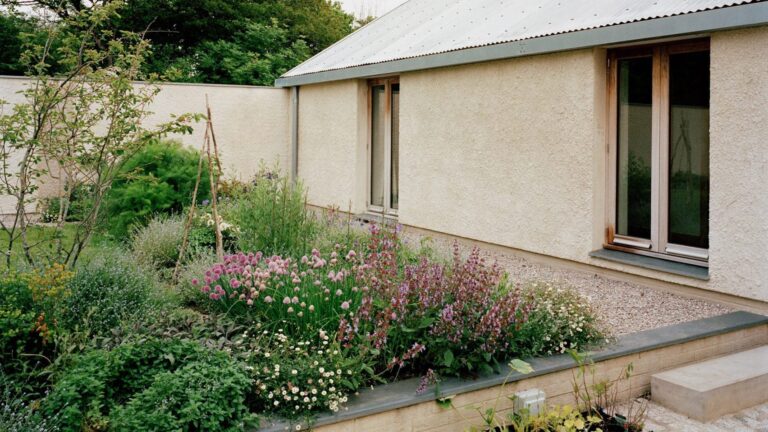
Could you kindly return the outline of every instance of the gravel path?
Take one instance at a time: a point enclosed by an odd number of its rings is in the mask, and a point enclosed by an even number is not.
[[[524,283],[535,281],[540,282],[549,282],[562,286],[568,286],[577,290],[588,299],[611,334],[615,336],[662,327],[732,312],[732,308],[711,302],[688,298],[632,283],[614,280],[594,273],[569,269],[552,267],[509,254],[499,253],[489,253],[491,260],[495,259],[509,274],[512,280]],[[430,238],[430,244],[440,255],[451,256],[453,241],[443,238]],[[403,235],[410,242],[419,242],[420,236],[415,233],[406,231]],[[459,243],[463,252],[468,252],[472,247]]]
[[[768,403],[759,405],[728,415],[707,423],[702,423],[670,410],[650,400],[647,406],[644,431],[662,432],[768,432]]]

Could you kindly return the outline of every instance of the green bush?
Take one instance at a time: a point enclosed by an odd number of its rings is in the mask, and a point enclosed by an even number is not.
[[[534,283],[525,287],[524,291],[529,298],[532,305],[527,319],[517,333],[516,342],[525,355],[543,355],[562,354],[569,350],[582,350],[598,342],[606,337],[601,328],[594,312],[584,297],[577,292],[567,288],[556,287],[550,283]]]
[[[37,317],[32,293],[26,281],[19,274],[8,274],[0,278],[0,359],[2,364],[32,343],[32,339],[37,339],[37,335],[34,330]]]
[[[185,148],[177,142],[162,141],[150,145],[132,157],[126,162],[121,171],[121,175],[114,181],[105,201],[107,217],[106,225],[110,233],[117,238],[124,238],[132,226],[145,224],[154,215],[160,213],[169,214],[181,212],[190,201],[197,174],[199,155],[197,151]],[[204,169],[202,180],[198,192],[198,200],[206,200],[210,191],[208,171]]]
[[[115,430],[229,430],[246,420],[247,410],[244,401],[250,382],[244,371],[223,352],[207,349],[195,342],[149,338],[139,342],[122,345],[111,351],[97,350],[79,356],[69,370],[65,371],[41,406],[44,416],[56,416],[66,430],[101,430],[111,426]],[[116,422],[113,426],[110,420],[114,413]]]
[[[68,285],[71,292],[64,302],[64,306],[60,319],[60,324],[69,329],[79,328],[87,330],[94,334],[106,334],[122,322],[140,316],[149,306],[151,292],[155,282],[150,274],[136,264],[132,257],[119,251],[106,252],[86,265],[80,267]]]
[[[251,380],[245,372],[242,366],[221,356],[213,356],[206,361],[198,361],[192,362],[172,372],[164,372],[157,375],[149,387],[132,398],[125,406],[117,408],[112,416],[111,429],[117,431],[133,431],[148,430],[161,431],[184,430],[219,431],[240,431],[246,429],[246,425],[253,422],[246,405],[246,396],[251,386]]]
[[[135,229],[131,239],[131,248],[139,264],[159,270],[170,269],[174,268],[178,258],[183,236],[184,223],[180,217],[169,217],[160,215],[153,218],[146,226]]]
[[[284,255],[299,256],[311,249],[318,230],[318,225],[312,212],[306,208],[305,190],[300,183],[295,184],[283,177],[278,177],[272,174],[259,175],[248,190],[238,195],[224,211],[225,218],[240,228],[238,246],[241,251],[254,252],[260,251],[267,255]]]

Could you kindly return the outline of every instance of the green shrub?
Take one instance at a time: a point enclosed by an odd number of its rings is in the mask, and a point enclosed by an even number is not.
[[[518,331],[516,339],[519,347],[524,350],[524,354],[535,355],[543,355],[562,354],[569,350],[581,350],[605,338],[596,316],[585,298],[575,291],[570,289],[557,287],[550,283],[533,283],[524,289],[532,304],[528,318]]]
[[[312,248],[312,243],[316,236],[318,227],[313,213],[306,208],[305,190],[300,183],[294,184],[284,177],[275,177],[272,173],[259,176],[248,190],[237,195],[224,211],[225,218],[240,228],[238,246],[240,250],[250,252],[260,251],[267,255],[283,255],[300,256]]]
[[[144,430],[167,431],[180,430],[223,431],[242,431],[253,421],[246,404],[246,397],[252,382],[245,372],[242,366],[227,359],[223,356],[213,356],[206,361],[198,361],[192,362],[172,372],[164,372],[157,375],[150,386],[136,395],[124,406],[118,407],[112,417],[111,430],[128,432]]]
[[[0,361],[3,365],[12,357],[29,345],[38,337],[35,331],[35,325],[38,315],[35,309],[32,293],[26,281],[19,274],[8,274],[0,278]]]
[[[44,416],[57,416],[66,430],[99,430],[108,428],[113,413],[117,413],[114,430],[225,430],[244,421],[247,413],[244,400],[250,381],[240,367],[229,359],[225,353],[208,349],[195,342],[157,339],[151,338],[139,342],[124,344],[111,351],[95,350],[78,357],[72,367],[63,374],[41,406]],[[159,424],[145,423],[136,429],[133,422],[142,414],[145,421],[163,421]],[[207,428],[211,421],[218,422],[223,428]],[[184,388],[184,400],[162,398],[179,396]],[[175,426],[166,428],[169,423]]]
[[[78,269],[76,275],[68,284],[71,294],[66,298],[59,322],[66,328],[71,329],[77,328],[86,329],[94,334],[105,334],[122,322],[140,316],[145,311],[149,304],[154,281],[151,275],[135,263],[132,257],[119,251],[106,252]]]
[[[169,217],[161,215],[153,218],[146,226],[135,229],[131,239],[131,248],[139,264],[159,270],[175,268],[182,242],[184,223],[180,217]]]
[[[117,238],[125,237],[132,226],[145,224],[154,215],[160,213],[170,214],[181,212],[184,206],[190,202],[196,179],[199,157],[199,153],[194,150],[182,147],[180,143],[164,141],[151,144],[128,160],[123,167],[119,178],[114,181],[105,201],[107,216],[106,224],[110,233]],[[205,168],[198,192],[198,200],[203,200],[208,196],[210,190],[208,172]]]

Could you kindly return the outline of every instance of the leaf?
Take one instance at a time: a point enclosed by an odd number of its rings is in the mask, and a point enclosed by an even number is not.
[[[436,399],[436,403],[437,403],[439,407],[446,409],[452,407],[452,399],[457,395],[452,395],[448,396]]]
[[[169,362],[172,366],[175,362],[175,358],[172,353],[166,353],[168,354],[164,354],[163,357],[164,358],[169,361]]]
[[[375,349],[371,349],[370,352],[372,355],[377,356],[380,354],[380,351],[381,350],[373,348]]]
[[[509,362],[509,367],[515,371],[522,374],[529,374],[535,371],[534,370],[529,363],[526,362],[519,359],[514,359]]]
[[[443,352],[443,365],[450,368],[454,361],[454,356],[453,352],[449,349]]]

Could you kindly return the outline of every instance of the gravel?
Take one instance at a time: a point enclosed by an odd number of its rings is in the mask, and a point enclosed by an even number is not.
[[[490,261],[494,260],[508,272],[511,280],[523,284],[530,282],[548,282],[561,286],[572,287],[588,299],[602,323],[610,334],[617,336],[686,322],[731,312],[735,309],[717,303],[684,297],[633,283],[615,280],[590,272],[549,266],[506,253],[489,253]],[[453,240],[428,237],[430,246],[440,255],[448,257],[452,250]],[[402,234],[407,241],[419,243],[421,236],[415,233],[407,231]],[[471,247],[460,242],[461,251],[466,254]]]

